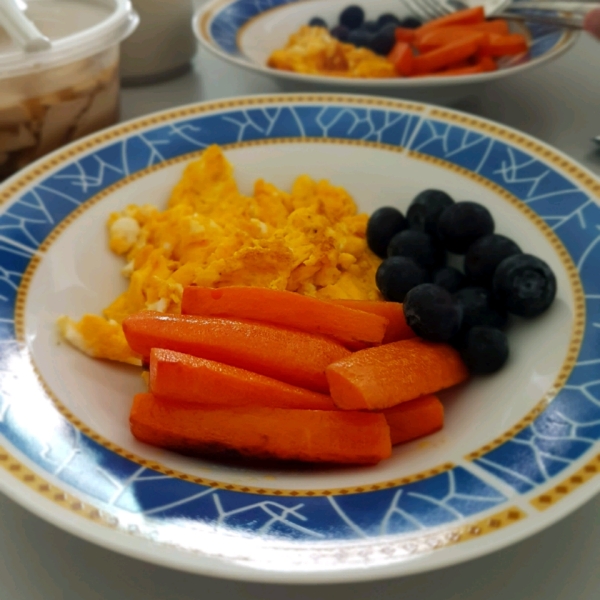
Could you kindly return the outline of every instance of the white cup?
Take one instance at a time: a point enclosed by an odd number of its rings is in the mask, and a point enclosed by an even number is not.
[[[186,72],[190,67],[191,61],[196,51],[196,42],[191,26],[191,20],[194,8],[199,0],[132,0],[133,5],[140,18],[140,23],[135,33],[125,40],[121,49],[121,77],[124,85],[142,85],[170,79]]]

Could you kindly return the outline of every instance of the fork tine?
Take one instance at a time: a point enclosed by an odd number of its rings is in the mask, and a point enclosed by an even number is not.
[[[422,9],[422,4],[417,0],[401,0],[402,2],[409,12],[411,16],[424,20],[427,18]]]

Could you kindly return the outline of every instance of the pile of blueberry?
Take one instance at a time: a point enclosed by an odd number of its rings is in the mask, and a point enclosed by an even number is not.
[[[418,19],[411,17],[401,19],[390,13],[381,14],[376,20],[365,20],[365,12],[360,6],[352,5],[344,9],[340,14],[338,23],[330,29],[328,23],[320,17],[314,17],[309,22],[310,26],[327,28],[332,36],[340,41],[352,44],[358,47],[365,47],[381,55],[388,55],[395,43],[395,28],[401,27],[414,29],[420,27],[422,23]]]
[[[504,332],[509,314],[528,319],[542,314],[552,303],[556,294],[556,278],[549,266],[539,258],[524,253],[516,243],[505,236],[494,233],[495,223],[488,209],[477,203],[468,201],[456,202],[444,191],[427,190],[414,197],[405,217],[397,208],[385,207],[374,212],[367,226],[367,242],[373,252],[384,259],[376,274],[377,286],[386,300],[403,302],[406,321],[417,335],[427,340],[449,342],[460,351],[464,361],[472,373],[491,373],[500,369],[506,362],[509,352],[507,337]],[[447,264],[448,253],[465,256],[462,271]]]

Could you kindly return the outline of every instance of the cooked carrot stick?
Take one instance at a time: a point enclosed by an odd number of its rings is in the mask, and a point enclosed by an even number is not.
[[[453,63],[469,57],[476,53],[481,44],[471,36],[463,40],[459,40],[445,45],[430,52],[415,57],[413,61],[413,74],[417,75],[422,74],[427,74],[436,72]]]
[[[460,25],[470,25],[479,24],[485,22],[485,13],[482,6],[475,7],[458,11],[427,22],[416,30],[417,33],[422,31],[445,27]]]
[[[498,70],[498,66],[494,59],[489,56],[482,55],[479,59],[477,64],[481,67],[483,72],[492,72]]]
[[[200,406],[236,407],[241,406],[287,408],[315,410],[336,410],[331,397],[294,386],[243,369],[169,350],[154,348],[151,350],[149,367],[150,391],[157,397],[172,401],[190,402]]]
[[[328,393],[328,386],[324,372],[326,367],[336,360],[349,356],[350,352],[341,344],[330,338],[261,323],[184,315],[169,315],[152,311],[145,311],[128,317],[123,322],[123,331],[132,350],[142,356],[147,363],[152,348],[164,348],[235,366],[314,391]]]
[[[381,343],[388,324],[384,317],[355,310],[296,293],[256,287],[227,287],[216,289],[191,286],[184,289],[182,298],[181,309],[183,314],[220,317],[238,319],[247,319],[300,330],[310,333],[331,336],[345,343],[364,342],[371,344]]]
[[[388,59],[394,66],[397,73],[403,77],[410,76],[412,72],[414,55],[411,47],[407,42],[398,41],[388,55]]]
[[[467,28],[463,28],[457,33],[456,28],[441,28],[429,31],[424,35],[420,37],[418,41],[415,41],[415,45],[421,53],[427,53],[431,51],[457,41],[465,42],[468,38],[479,44],[478,47],[483,45],[489,41],[490,34],[483,32],[475,31],[471,31]]]
[[[429,342],[419,338],[414,338],[359,351],[329,366],[326,371],[332,399],[339,408],[347,410],[382,410],[419,397],[453,386],[467,379],[468,372],[457,351],[449,345]]]
[[[483,73],[485,68],[480,64],[470,65],[470,66],[448,69],[425,75],[420,76],[423,77],[427,77],[431,76],[435,77],[452,76],[456,76],[474,74]]]
[[[415,337],[416,335],[406,322],[403,310],[402,304],[395,302],[341,299],[331,300],[331,302],[359,310],[379,315],[387,319],[389,323],[387,327],[383,342],[385,344]]]
[[[401,27],[397,27],[395,31],[395,38],[397,42],[405,42],[410,44],[414,41],[415,37],[415,30],[413,29],[405,28]]]
[[[444,419],[444,408],[439,399],[434,395],[430,395],[406,402],[392,408],[382,411],[390,428],[392,445],[403,443],[431,434],[443,428]]]
[[[486,21],[475,24],[450,26],[430,29],[424,26],[418,29],[413,31],[411,43],[418,47],[422,44],[425,38],[431,35],[434,31],[439,32],[443,31],[449,35],[454,35],[453,39],[459,39],[464,36],[477,32],[490,34],[503,35],[507,35],[511,33],[507,22],[501,19],[496,20]],[[397,41],[407,41],[405,40],[400,40],[396,37]]]
[[[205,409],[192,404],[168,404],[149,394],[137,394],[134,399],[130,415],[131,433],[141,442],[189,454],[199,455],[230,454],[259,459],[274,459],[313,462],[357,464],[374,464],[392,455],[389,429],[384,415],[355,412],[298,410],[274,408],[252,408],[246,407]]]
[[[494,34],[490,34],[488,40],[481,46],[482,52],[483,52],[491,56],[499,56],[514,55],[524,53],[528,51],[528,43],[526,38],[520,34],[512,34],[503,36]]]

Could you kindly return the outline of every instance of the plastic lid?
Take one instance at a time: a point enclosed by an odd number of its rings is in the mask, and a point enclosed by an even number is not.
[[[8,78],[44,70],[94,55],[121,41],[133,31],[139,22],[139,18],[132,8],[130,0],[27,0],[26,14],[36,25],[40,31],[52,41],[52,48],[46,51],[31,53],[26,53],[10,39],[7,33],[0,26],[0,79]]]

